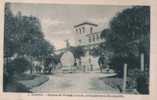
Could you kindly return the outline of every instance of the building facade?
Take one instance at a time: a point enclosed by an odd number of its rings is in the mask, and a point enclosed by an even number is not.
[[[86,69],[89,69],[90,71],[91,67],[92,66],[93,66],[93,70],[98,69],[99,69],[98,60],[99,57],[97,56],[92,56],[91,53],[90,53],[93,48],[97,48],[98,47],[100,43],[105,42],[105,39],[103,38],[101,38],[101,34],[102,30],[97,31],[98,29],[96,28],[100,27],[96,24],[88,22],[85,22],[81,23],[77,25],[76,25],[73,27],[75,36],[75,40],[76,46],[80,46],[84,48],[83,49],[87,52],[86,53],[84,57],[81,57],[82,66],[86,66]]]
[[[85,56],[81,57],[81,59],[76,59],[77,64],[80,64],[81,61],[81,66],[78,66],[84,68],[87,70],[90,70],[92,65],[93,69],[93,70],[98,69],[99,69],[98,60],[99,56],[92,56],[91,53],[90,53],[93,48],[97,48],[98,47],[100,43],[105,42],[105,39],[103,38],[101,38],[101,34],[102,30],[97,31],[99,26],[96,24],[88,22],[85,22],[81,23],[77,25],[73,26],[73,32],[75,35],[75,47],[81,46],[79,47],[82,47],[85,51]],[[57,50],[56,51],[57,54],[66,52],[67,50],[67,48],[68,47]]]
[[[77,46],[83,46],[91,49],[92,48],[105,41],[102,37],[101,39],[101,35],[100,37],[102,31],[94,31],[97,29],[98,25],[96,24],[95,24],[88,22],[85,22],[81,23],[77,25],[76,25],[72,28],[74,28],[75,40],[75,42]]]

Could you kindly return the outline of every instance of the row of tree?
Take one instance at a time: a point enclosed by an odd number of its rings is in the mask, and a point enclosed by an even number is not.
[[[104,29],[101,35],[102,37],[106,39],[106,42],[104,43],[105,47],[102,48],[105,49],[103,50],[112,52],[113,54],[110,58],[110,64],[115,70],[118,74],[120,76],[124,75],[123,74],[123,69],[124,63],[127,63],[128,65],[128,74],[132,75],[133,78],[136,78],[137,86],[138,91],[141,93],[148,93],[148,86],[149,80],[148,82],[149,76],[149,74],[143,74],[149,72],[149,64],[150,44],[150,10],[149,6],[135,6],[124,10],[116,15],[110,22],[110,28],[108,29]],[[144,54],[144,65],[145,71],[140,74],[140,64],[141,54]],[[139,74],[139,78],[138,76]]]
[[[18,73],[22,73],[27,70],[32,70],[32,64],[28,64],[33,62],[33,60],[38,60],[36,61],[42,62],[46,58],[52,56],[50,55],[54,53],[54,47],[47,42],[44,38],[44,36],[42,32],[40,22],[38,18],[31,16],[25,16],[20,13],[20,11],[17,15],[13,15],[13,14],[10,8],[10,4],[6,4],[5,9],[5,13],[4,40],[4,66],[5,72],[4,70],[4,75],[9,76],[13,76],[13,74]]]
[[[114,67],[115,65],[115,69],[120,70],[123,68],[123,64],[126,63],[128,64],[131,69],[139,67],[140,69],[140,58],[139,58],[141,53],[144,53],[145,57],[145,67],[149,68],[148,67],[149,63],[149,58],[150,34],[150,10],[148,6],[144,6],[138,7],[140,6],[136,7],[132,7],[125,10],[117,14],[110,22],[110,28],[103,31],[101,36],[106,39],[105,45],[107,45],[103,48],[106,50],[111,51],[115,54],[110,58],[112,63]]]

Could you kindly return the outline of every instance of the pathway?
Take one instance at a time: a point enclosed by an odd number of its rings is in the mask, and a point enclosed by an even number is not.
[[[105,83],[98,78],[103,77],[105,77],[105,74],[97,72],[87,72],[85,73],[82,72],[78,73],[65,73],[67,74],[60,73],[53,75],[49,75],[49,81],[48,81],[40,86],[38,87],[33,88],[31,91],[33,92],[37,92],[56,93],[54,92],[59,93],[119,93],[119,90],[113,88],[105,84],[103,84]]]

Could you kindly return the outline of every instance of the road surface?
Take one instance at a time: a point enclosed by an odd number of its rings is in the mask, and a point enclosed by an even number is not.
[[[35,93],[45,92],[46,93],[119,93],[119,90],[117,89],[115,89],[105,84],[104,83],[103,81],[98,78],[103,77],[105,77],[105,74],[97,72],[90,72],[82,73],[84,72],[81,72],[77,73],[60,73],[53,75],[49,75],[49,81],[39,86],[32,89],[31,91]]]

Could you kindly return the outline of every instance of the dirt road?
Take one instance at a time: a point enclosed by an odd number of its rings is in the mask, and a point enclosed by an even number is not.
[[[97,72],[89,72],[85,73],[81,72],[82,73],[65,73],[67,74],[60,73],[53,75],[49,75],[49,81],[48,81],[40,86],[38,87],[33,88],[31,91],[36,93],[37,92],[44,92],[49,93],[53,92],[66,93],[119,93],[119,90],[117,89],[115,89],[105,84],[103,84],[105,83],[98,78],[103,77],[105,77],[105,74]]]

